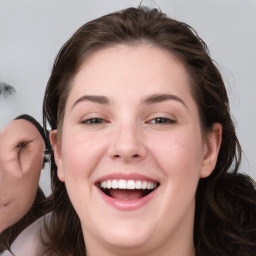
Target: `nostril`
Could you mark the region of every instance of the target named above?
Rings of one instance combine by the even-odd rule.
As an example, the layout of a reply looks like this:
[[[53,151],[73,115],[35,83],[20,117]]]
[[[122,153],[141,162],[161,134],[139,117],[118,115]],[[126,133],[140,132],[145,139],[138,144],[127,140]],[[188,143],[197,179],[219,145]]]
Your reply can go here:
[[[127,157],[131,159],[136,159],[140,158],[140,155],[138,154],[133,154],[135,155],[131,155],[131,157]],[[112,156],[115,158],[121,158],[121,156],[117,154],[117,155]],[[125,156],[124,158],[126,158]]]

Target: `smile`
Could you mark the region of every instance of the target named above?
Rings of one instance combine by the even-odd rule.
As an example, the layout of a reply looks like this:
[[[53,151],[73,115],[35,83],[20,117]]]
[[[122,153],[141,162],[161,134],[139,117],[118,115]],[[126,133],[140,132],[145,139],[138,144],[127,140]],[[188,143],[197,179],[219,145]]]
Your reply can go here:
[[[151,180],[147,180],[139,179],[141,180],[133,179],[112,179],[108,178],[100,181],[96,183],[96,187],[97,186],[104,200],[109,204],[121,210],[131,210],[139,208],[146,204],[153,197],[155,190],[159,187],[159,183]]]
[[[107,195],[113,198],[119,199],[122,200],[133,200],[141,198],[147,195],[151,192],[157,187],[157,183],[152,181],[130,180],[119,179],[119,180],[113,179],[115,180],[108,180],[100,182],[99,186],[102,191]]]
[[[141,189],[145,190],[146,189],[153,189],[157,187],[157,183],[155,182],[149,181],[133,180],[129,180],[127,181],[123,179],[118,179],[120,180],[113,179],[115,180],[109,180],[103,181],[100,183],[100,187],[106,189],[129,189],[127,190]]]

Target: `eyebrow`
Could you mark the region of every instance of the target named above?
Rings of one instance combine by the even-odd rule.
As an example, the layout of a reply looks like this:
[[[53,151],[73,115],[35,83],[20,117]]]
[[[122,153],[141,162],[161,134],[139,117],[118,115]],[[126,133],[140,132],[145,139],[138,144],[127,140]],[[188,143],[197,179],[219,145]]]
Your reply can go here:
[[[143,103],[147,105],[154,104],[169,100],[174,100],[182,104],[187,108],[188,108],[184,101],[182,99],[175,95],[171,94],[154,94],[147,97],[143,100]],[[92,95],[84,95],[75,101],[71,109],[72,109],[78,104],[81,102],[86,101],[92,102],[104,105],[106,105],[110,104],[110,102],[108,98],[104,96]]]
[[[179,97],[175,95],[171,94],[155,94],[151,95],[147,97],[143,100],[143,103],[148,105],[158,103],[169,100],[174,100],[182,104],[188,109],[188,108],[184,101]]]
[[[108,98],[104,96],[90,95],[85,95],[81,97],[74,102],[74,104],[73,104],[71,109],[73,109],[77,104],[81,102],[86,101],[92,102],[105,105],[108,105],[110,102]]]

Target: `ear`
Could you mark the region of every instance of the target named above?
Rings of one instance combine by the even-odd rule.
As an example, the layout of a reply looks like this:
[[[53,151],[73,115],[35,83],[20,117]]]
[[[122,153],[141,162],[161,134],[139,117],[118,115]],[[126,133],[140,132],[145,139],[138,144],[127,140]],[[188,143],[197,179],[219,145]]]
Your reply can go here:
[[[207,133],[205,140],[205,146],[201,171],[200,176],[202,178],[208,177],[211,174],[214,169],[216,165],[217,160],[220,147],[222,139],[222,125],[219,123],[214,123],[213,128],[211,132]]]
[[[54,151],[54,156],[55,162],[57,166],[58,170],[57,174],[60,181],[64,182],[65,180],[63,169],[63,163],[61,151],[61,147],[60,143],[58,139],[57,132],[57,130],[54,130],[50,132],[50,136],[49,136],[53,151]]]

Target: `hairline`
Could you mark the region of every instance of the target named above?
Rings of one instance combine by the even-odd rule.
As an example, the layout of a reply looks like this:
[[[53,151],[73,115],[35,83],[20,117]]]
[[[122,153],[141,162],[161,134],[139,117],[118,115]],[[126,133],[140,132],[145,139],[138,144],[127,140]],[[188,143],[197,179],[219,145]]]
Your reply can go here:
[[[68,99],[73,83],[77,75],[80,71],[84,63],[93,55],[97,52],[102,50],[114,48],[120,46],[136,47],[143,46],[149,46],[161,50],[178,62],[183,66],[187,76],[186,76],[189,88],[191,95],[195,102],[198,113],[200,126],[201,135],[203,139],[207,136],[207,131],[204,126],[202,121],[202,117],[200,111],[200,107],[197,100],[195,80],[194,82],[192,72],[189,68],[188,65],[177,52],[173,51],[162,46],[156,43],[149,39],[141,38],[143,39],[136,39],[132,41],[116,42],[112,42],[105,44],[100,45],[96,47],[93,47],[85,52],[83,58],[82,56],[79,62],[78,62],[76,70],[72,73],[63,93],[65,93],[63,111],[58,111],[57,122],[57,128],[56,126],[57,134],[57,138],[61,144],[61,140],[63,129],[63,125],[65,113],[66,103]],[[58,105],[58,110],[60,109]]]

